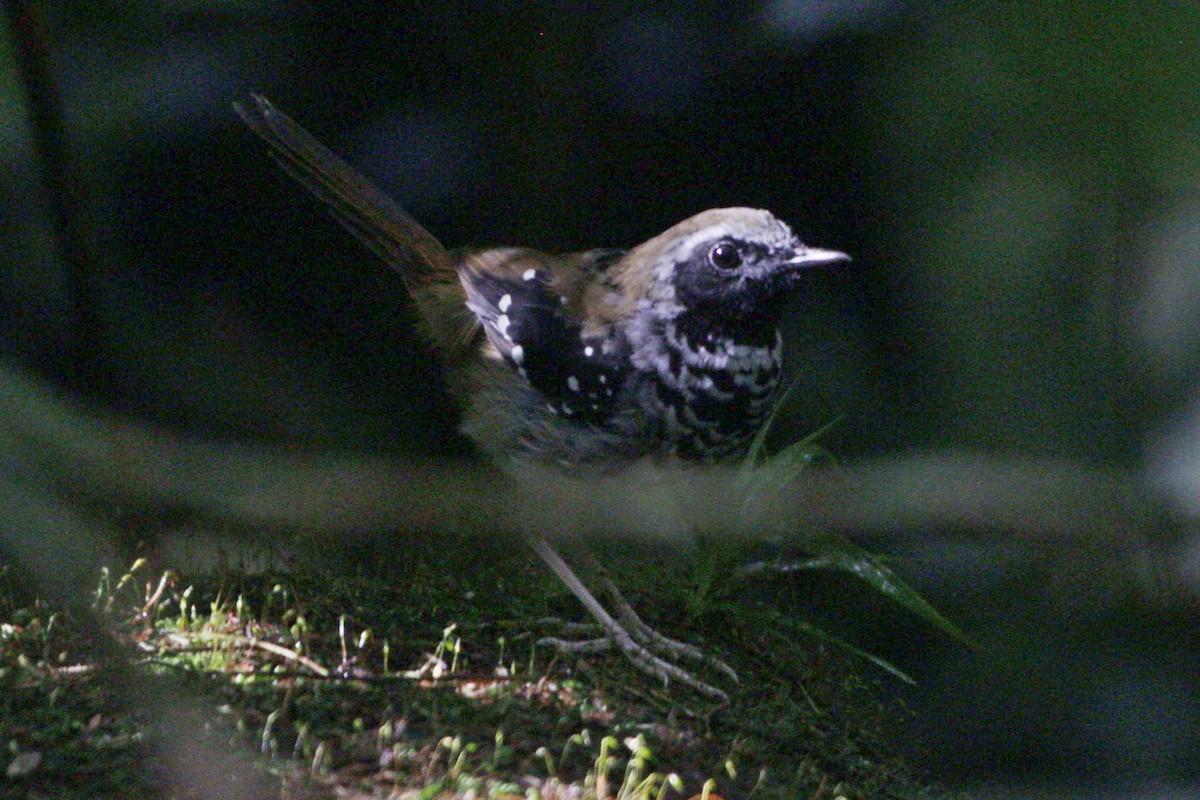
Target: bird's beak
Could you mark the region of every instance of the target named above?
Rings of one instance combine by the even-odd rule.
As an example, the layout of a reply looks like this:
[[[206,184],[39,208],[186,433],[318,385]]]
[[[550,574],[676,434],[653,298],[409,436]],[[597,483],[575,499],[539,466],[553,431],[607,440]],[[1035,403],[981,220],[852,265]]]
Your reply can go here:
[[[814,248],[806,248],[787,261],[787,264],[797,267],[822,266],[837,263],[842,263],[851,261],[849,256],[841,252]]]

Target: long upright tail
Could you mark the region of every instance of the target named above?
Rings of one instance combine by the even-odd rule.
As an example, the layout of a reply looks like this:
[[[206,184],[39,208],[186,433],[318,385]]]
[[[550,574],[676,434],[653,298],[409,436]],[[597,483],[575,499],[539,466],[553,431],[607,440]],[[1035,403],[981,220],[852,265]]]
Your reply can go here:
[[[458,285],[453,261],[446,249],[431,233],[351,166],[331,151],[263,96],[253,94],[249,103],[234,102],[234,109],[245,123],[270,146],[272,155],[283,169],[329,206],[335,217],[370,249],[401,274],[411,295],[437,282]]]

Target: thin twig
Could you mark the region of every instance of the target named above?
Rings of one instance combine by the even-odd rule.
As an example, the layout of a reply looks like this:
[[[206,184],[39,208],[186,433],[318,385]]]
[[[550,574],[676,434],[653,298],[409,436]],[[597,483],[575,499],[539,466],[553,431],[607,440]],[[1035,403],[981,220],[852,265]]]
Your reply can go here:
[[[94,350],[97,326],[91,287],[90,271],[95,261],[90,252],[91,237],[86,230],[84,210],[86,206],[81,180],[70,153],[64,119],[62,95],[54,76],[50,45],[42,15],[34,0],[3,0],[11,37],[16,46],[16,60],[27,103],[35,156],[50,215],[50,221],[64,269],[65,288],[72,313],[70,373],[83,383],[95,377],[96,364]]]

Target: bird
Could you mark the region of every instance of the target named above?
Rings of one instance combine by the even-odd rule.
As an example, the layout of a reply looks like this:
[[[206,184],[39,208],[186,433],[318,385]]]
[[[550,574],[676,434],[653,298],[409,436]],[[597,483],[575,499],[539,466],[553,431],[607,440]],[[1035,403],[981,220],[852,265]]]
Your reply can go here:
[[[443,365],[448,393],[461,413],[461,431],[492,464],[513,475],[531,466],[555,468],[569,475],[616,471],[645,460],[663,463],[714,464],[739,458],[769,417],[781,385],[783,340],[778,327],[784,307],[807,270],[850,261],[843,252],[806,246],[786,223],[766,210],[738,207],[704,210],[630,249],[604,248],[553,255],[525,247],[447,249],[409,213],[260,94],[233,107],[284,169],[327,205],[335,218],[400,275],[416,313],[414,321]],[[713,698],[728,702],[728,695],[675,663],[682,656],[698,658],[737,679],[733,668],[690,645],[667,638],[643,623],[602,568],[585,552],[620,620],[613,617],[544,537],[533,536],[529,544],[605,629],[607,640],[640,667],[663,680],[676,679]]]

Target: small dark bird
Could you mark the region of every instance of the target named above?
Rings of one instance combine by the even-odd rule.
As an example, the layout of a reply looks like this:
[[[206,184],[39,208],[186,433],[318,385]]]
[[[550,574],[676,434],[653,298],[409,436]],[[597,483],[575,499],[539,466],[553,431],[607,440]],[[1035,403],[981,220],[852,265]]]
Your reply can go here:
[[[403,277],[421,325],[444,364],[449,388],[463,413],[462,429],[500,468],[514,472],[529,464],[554,465],[570,472],[617,469],[645,457],[709,463],[741,455],[768,416],[780,382],[782,340],[777,328],[783,305],[806,269],[850,260],[843,253],[809,247],[768,211],[745,208],[713,209],[697,214],[631,250],[599,249],[557,256],[519,247],[447,251],[423,226],[263,97],[253,96],[251,104],[234,104],[241,118],[267,143],[282,166],[330,207],[339,220]],[[612,618],[543,539],[531,545],[604,626],[611,640],[640,666],[663,678],[674,677],[715,698],[725,694],[647,650],[705,658],[695,649],[662,637],[641,623],[607,578],[604,587],[615,598],[623,625]]]

